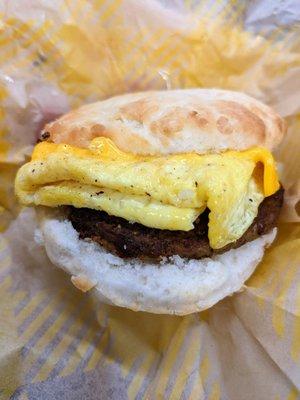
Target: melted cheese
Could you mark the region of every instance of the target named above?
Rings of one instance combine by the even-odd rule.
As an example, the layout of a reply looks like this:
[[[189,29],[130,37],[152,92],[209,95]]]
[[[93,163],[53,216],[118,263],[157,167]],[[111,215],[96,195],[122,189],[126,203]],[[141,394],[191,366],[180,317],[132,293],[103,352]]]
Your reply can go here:
[[[263,198],[272,194],[278,190],[279,186],[273,156],[264,148],[255,148],[240,152],[236,151],[228,151],[223,153],[199,155],[194,153],[163,156],[140,156],[122,152],[107,138],[96,138],[91,143],[89,149],[76,148],[70,145],[42,142],[35,147],[31,162],[26,164],[19,170],[16,180],[16,192],[22,203],[55,207],[59,205],[72,205],[76,207],[86,207],[103,210],[111,214],[155,228],[187,231],[193,229],[193,222],[207,206],[210,210],[208,235],[212,248],[220,248],[242,236],[257,214],[258,207]]]

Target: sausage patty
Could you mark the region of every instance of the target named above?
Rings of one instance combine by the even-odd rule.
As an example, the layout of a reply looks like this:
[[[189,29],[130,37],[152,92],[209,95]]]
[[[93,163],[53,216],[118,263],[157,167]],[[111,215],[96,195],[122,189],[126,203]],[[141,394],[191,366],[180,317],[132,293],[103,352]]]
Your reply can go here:
[[[104,212],[85,208],[78,209],[70,206],[69,218],[74,228],[79,232],[80,238],[89,238],[122,258],[126,258],[157,259],[174,255],[178,255],[185,258],[198,259],[222,253],[230,249],[239,247],[247,242],[251,241],[268,232],[275,226],[283,201],[283,195],[284,191],[281,187],[275,194],[264,199],[260,205],[258,210],[258,214],[251,225],[241,238],[236,241],[229,244],[221,249],[214,250],[210,247],[208,237],[208,219],[209,209],[201,214],[194,224],[194,229],[188,232],[180,231],[161,230],[153,228],[146,227],[138,223],[131,223],[124,219],[119,217],[111,216]]]

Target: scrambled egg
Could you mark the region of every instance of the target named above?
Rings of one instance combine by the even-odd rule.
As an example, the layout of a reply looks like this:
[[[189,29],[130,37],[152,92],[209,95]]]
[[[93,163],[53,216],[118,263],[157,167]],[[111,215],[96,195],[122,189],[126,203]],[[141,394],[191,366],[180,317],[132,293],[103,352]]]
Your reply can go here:
[[[53,207],[68,205],[103,210],[110,214],[154,228],[187,231],[193,229],[193,223],[207,206],[210,210],[208,235],[211,247],[216,250],[241,237],[256,217],[259,205],[265,197],[277,191],[279,187],[274,160],[268,150],[261,148],[255,148],[245,151],[228,151],[223,153],[199,155],[194,153],[163,156],[140,156],[123,152],[116,147],[110,139],[100,137],[93,140],[87,150],[68,145],[43,142],[36,145],[31,161],[20,168],[15,181],[16,193],[22,203],[28,205],[43,205]]]

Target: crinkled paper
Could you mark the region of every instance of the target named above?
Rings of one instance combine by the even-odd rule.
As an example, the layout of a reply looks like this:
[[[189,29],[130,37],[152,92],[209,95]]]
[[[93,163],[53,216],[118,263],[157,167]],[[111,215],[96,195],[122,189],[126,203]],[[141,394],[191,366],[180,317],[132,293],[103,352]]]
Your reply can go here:
[[[300,10],[299,1],[235,0],[204,1],[76,0],[2,0],[0,4],[0,228],[0,368],[0,399],[40,399],[214,399],[243,400],[300,399],[300,265],[299,187],[300,165]],[[51,264],[38,241],[34,241],[36,218],[33,208],[21,210],[13,196],[13,182],[16,169],[28,158],[42,126],[71,108],[116,94],[139,90],[180,88],[182,87],[217,87],[244,91],[271,105],[288,120],[289,128],[287,138],[276,153],[282,181],[287,190],[286,200],[279,227],[278,238],[243,290],[203,313],[180,317],[140,313],[100,304],[94,299],[93,290],[84,295],[74,288],[69,277]]]

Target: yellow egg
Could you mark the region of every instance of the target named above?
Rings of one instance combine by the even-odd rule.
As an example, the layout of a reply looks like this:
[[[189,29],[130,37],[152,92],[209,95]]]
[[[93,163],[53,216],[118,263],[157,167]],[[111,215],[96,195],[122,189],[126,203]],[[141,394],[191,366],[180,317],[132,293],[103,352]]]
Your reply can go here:
[[[22,203],[29,205],[43,205],[53,207],[61,205],[72,205],[76,207],[86,207],[105,211],[109,214],[121,217],[153,228],[186,231],[193,229],[193,223],[206,207],[210,209],[208,234],[211,247],[216,249],[220,248],[242,236],[257,214],[258,207],[264,197],[273,194],[279,187],[273,156],[266,149],[256,148],[241,152],[229,151],[223,153],[199,155],[194,153],[163,156],[139,156],[122,152],[107,138],[97,138],[92,141],[89,149],[80,149],[68,145],[43,142],[36,146],[30,163],[25,164],[18,172],[15,185],[17,195]],[[256,167],[259,163],[264,166],[263,170]]]

